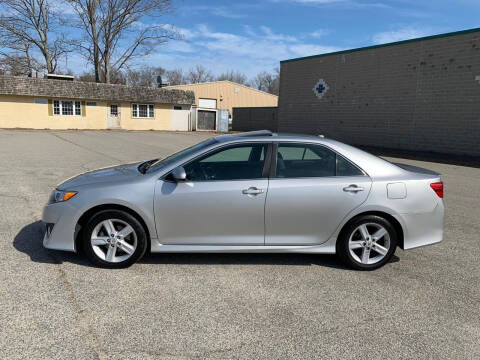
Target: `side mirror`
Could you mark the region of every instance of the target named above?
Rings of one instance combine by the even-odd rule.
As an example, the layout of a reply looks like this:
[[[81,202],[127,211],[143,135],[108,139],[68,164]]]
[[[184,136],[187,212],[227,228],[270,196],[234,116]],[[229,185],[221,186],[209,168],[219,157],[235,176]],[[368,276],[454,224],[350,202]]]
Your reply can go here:
[[[186,172],[184,168],[182,166],[178,166],[180,167],[175,168],[171,173],[175,181],[185,181],[187,178]]]

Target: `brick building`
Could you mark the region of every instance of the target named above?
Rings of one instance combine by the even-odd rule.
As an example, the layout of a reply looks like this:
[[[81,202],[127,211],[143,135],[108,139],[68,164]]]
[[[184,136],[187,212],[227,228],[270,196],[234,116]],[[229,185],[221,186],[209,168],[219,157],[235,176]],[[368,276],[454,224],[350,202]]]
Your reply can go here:
[[[470,30],[327,54],[282,61],[278,119],[278,131],[321,134],[353,144],[389,148],[475,156],[480,156],[480,29]]]

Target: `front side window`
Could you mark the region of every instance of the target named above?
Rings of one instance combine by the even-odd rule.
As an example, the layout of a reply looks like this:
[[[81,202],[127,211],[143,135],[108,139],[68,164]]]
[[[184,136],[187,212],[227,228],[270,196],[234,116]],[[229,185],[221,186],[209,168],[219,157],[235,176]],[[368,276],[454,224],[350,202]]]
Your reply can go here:
[[[278,144],[276,172],[276,178],[295,178],[318,177],[345,176],[360,176],[365,175],[360,169],[340,155],[333,151],[321,145],[305,144],[291,144]]]
[[[80,116],[81,114],[81,102],[79,101],[65,100],[54,100],[53,103],[53,111],[54,115],[74,116],[72,115]]]
[[[154,105],[152,104],[132,104],[132,117],[137,118],[154,118]]]
[[[189,181],[203,181],[230,180],[257,179],[263,177],[263,170],[267,144],[255,143],[257,144],[244,144],[232,146],[218,150],[193,161],[184,166]]]

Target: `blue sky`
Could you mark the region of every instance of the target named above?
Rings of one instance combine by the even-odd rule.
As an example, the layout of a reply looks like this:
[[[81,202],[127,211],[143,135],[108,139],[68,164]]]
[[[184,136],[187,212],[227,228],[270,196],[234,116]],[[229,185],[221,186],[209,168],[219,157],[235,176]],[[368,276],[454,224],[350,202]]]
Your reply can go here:
[[[280,60],[419,37],[472,28],[480,26],[480,0],[256,0],[221,1],[217,0],[181,0],[175,2],[176,12],[163,18],[162,22],[176,26],[184,37],[184,41],[174,41],[160,47],[151,55],[142,59],[145,63],[170,69],[180,67],[186,69],[200,63],[217,74],[226,70],[239,70],[251,77],[263,70],[270,71],[279,64]]]

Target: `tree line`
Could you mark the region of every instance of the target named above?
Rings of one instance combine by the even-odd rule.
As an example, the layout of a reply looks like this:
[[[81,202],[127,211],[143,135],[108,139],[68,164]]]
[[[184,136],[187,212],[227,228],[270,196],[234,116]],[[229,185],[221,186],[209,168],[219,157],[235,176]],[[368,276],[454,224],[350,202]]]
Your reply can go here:
[[[278,95],[279,91],[279,69],[277,68],[271,73],[264,71],[259,73],[251,79],[241,72],[232,70],[224,72],[219,75],[215,75],[200,64],[185,71],[180,68],[171,70],[167,70],[161,67],[147,66],[141,66],[134,68],[129,68],[124,71],[112,73],[111,82],[114,83],[135,86],[158,87],[158,76],[161,76],[162,85],[180,85],[216,81],[226,80],[247,86],[273,94]],[[95,75],[92,73],[85,73],[76,77],[79,81],[95,82]]]
[[[179,69],[166,70],[160,67],[140,66],[137,63],[139,59],[151,53],[165,42],[173,40],[182,40],[182,36],[173,27],[160,24],[159,18],[173,11],[173,0],[0,0],[0,73],[14,75],[29,75],[32,71],[53,73],[58,72],[73,73],[67,69],[62,69],[60,63],[71,54],[80,54],[92,67],[92,72],[78,75],[79,80],[109,83],[118,83],[136,86],[157,86],[157,75],[171,85],[175,85],[220,80],[229,80],[278,95],[279,75],[278,68],[271,73],[261,72],[251,80],[240,72],[232,70],[216,76],[209,70],[200,65],[187,70]]]

